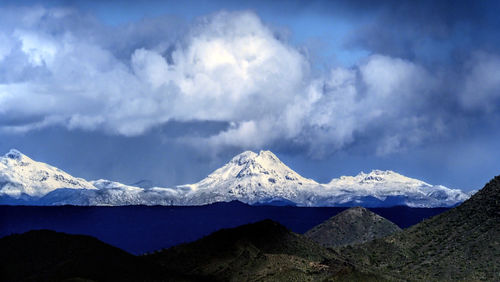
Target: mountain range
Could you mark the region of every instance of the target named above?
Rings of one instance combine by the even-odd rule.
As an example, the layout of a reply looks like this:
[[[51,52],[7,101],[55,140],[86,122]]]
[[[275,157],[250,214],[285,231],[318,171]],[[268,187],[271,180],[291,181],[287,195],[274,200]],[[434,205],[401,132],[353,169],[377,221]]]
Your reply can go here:
[[[72,235],[45,230],[32,231],[22,234],[13,234],[0,239],[0,272],[5,281],[98,281],[102,280],[139,281],[500,281],[500,176],[497,176],[468,200],[456,207],[404,230],[378,228],[383,220],[360,208],[352,208],[334,217],[303,235],[294,233],[278,223],[270,220],[265,220],[228,229],[222,229],[193,242],[183,244],[139,256],[134,256],[88,236]],[[388,236],[372,240],[373,230],[386,231]],[[362,244],[358,239],[368,240]],[[315,233],[322,236],[307,236]],[[325,244],[334,248],[327,248]]]
[[[404,176],[393,171],[374,170],[369,173],[360,173],[355,176],[343,176],[333,179],[328,183],[322,184],[298,174],[283,163],[271,151],[261,151],[257,153],[246,151],[236,156],[225,165],[212,173],[198,183],[182,185],[175,187],[154,187],[151,182],[143,180],[134,185],[128,185],[103,179],[92,181],[74,177],[59,169],[44,163],[35,161],[18,151],[13,149],[0,158],[0,204],[45,205],[202,205],[218,202],[226,202],[236,200],[250,204],[257,204],[311,206],[352,206],[381,207],[403,205],[414,207],[442,207],[455,206],[471,196],[457,189],[452,189],[439,185],[432,185],[422,181]]]

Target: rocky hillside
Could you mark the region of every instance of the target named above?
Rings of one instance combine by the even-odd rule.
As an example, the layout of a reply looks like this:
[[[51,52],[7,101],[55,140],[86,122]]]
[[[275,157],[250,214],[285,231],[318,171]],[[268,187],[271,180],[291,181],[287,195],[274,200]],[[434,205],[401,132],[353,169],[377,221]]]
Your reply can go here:
[[[339,277],[354,276],[369,279],[375,276],[357,271],[354,267],[329,250],[323,248],[303,236],[293,233],[278,223],[267,220],[231,229],[221,230],[192,243],[180,245],[149,256],[153,261],[161,263],[162,267],[171,271],[204,277],[220,281],[300,281],[323,280],[330,277]]]
[[[346,210],[336,215],[324,222],[307,231],[304,235],[314,241],[326,247],[335,247],[347,245],[363,243],[378,238],[385,237],[401,230],[397,225],[386,219],[362,207],[355,207]]]
[[[270,220],[266,220],[230,229],[223,229],[194,242],[178,246],[151,254],[140,256],[134,256],[89,236],[73,235],[46,230],[31,231],[23,234],[11,235],[0,239],[0,277],[2,281],[226,281],[323,281],[327,279],[335,281],[380,281],[380,276],[359,270],[333,252],[318,245],[303,236],[291,232],[279,224]]]
[[[461,205],[437,216],[416,225],[404,231],[388,237],[352,247],[347,247],[337,250],[352,263],[359,267],[398,279],[430,281],[455,281],[459,280],[470,281],[486,280],[491,281],[500,281],[500,176],[497,176],[482,189]]]

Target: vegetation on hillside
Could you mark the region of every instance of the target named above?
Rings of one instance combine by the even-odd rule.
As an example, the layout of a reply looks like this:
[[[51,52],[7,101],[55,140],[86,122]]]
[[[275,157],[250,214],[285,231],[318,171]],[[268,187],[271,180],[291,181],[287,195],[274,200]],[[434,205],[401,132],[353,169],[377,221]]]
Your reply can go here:
[[[481,280],[496,281],[500,280],[500,175],[492,180],[481,190],[461,205],[448,211],[416,225],[398,234],[364,244],[337,249],[338,253],[360,268],[367,269],[389,277],[405,280],[447,280],[451,281],[464,280],[468,281]]]
[[[386,219],[362,207],[355,207],[346,210],[336,215],[307,231],[304,235],[314,241],[325,247],[336,247],[361,243],[390,235],[401,230],[397,225]]]

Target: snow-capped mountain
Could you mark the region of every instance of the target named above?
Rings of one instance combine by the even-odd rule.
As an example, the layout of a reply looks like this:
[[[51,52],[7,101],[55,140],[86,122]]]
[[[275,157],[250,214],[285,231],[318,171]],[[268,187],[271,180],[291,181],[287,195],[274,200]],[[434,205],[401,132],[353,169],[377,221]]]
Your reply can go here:
[[[367,174],[361,173],[355,176],[343,176],[333,180],[326,184],[321,184],[301,176],[283,163],[271,151],[261,151],[257,153],[247,151],[236,156],[224,166],[216,170],[198,183],[183,185],[173,188],[151,187],[143,188],[106,180],[87,181],[73,177],[58,169],[43,163],[33,161],[16,150],[12,150],[0,159],[0,203],[15,204],[58,205],[68,204],[79,205],[201,205],[216,202],[238,200],[247,204],[268,203],[287,203],[302,206],[363,206],[367,207],[405,205],[415,207],[428,207],[451,206],[466,200],[469,196],[461,191],[444,187],[439,185],[435,186],[416,179],[409,178],[395,172],[375,170]]]
[[[327,184],[325,184],[327,197],[325,205],[332,203],[339,205],[355,205],[356,203],[375,206],[396,205],[407,205],[413,207],[451,206],[464,201],[471,196],[457,189],[452,189],[439,185],[432,185],[420,180],[407,177],[393,171],[374,170],[369,173],[362,172],[355,176],[343,176],[333,179]]]
[[[262,151],[258,154],[248,151],[234,157],[228,164],[220,168],[198,183],[182,186],[189,189],[181,204],[197,205],[215,202],[237,200],[250,204],[265,203],[276,201],[290,202],[300,206],[384,206],[405,205],[415,207],[451,206],[468,199],[468,195],[459,190],[447,188],[439,185],[434,186],[419,180],[407,177],[392,171],[385,171],[375,170],[367,174],[362,172],[356,176],[343,176],[337,179],[332,179],[328,184],[319,184],[313,180],[302,177],[283,163],[271,151]]]
[[[68,205],[103,206],[143,205],[177,205],[182,195],[177,189],[154,187],[156,188],[146,189],[124,185],[119,187],[112,187],[93,190],[87,189],[68,189],[64,188],[55,190],[40,198],[33,201],[33,204],[40,205]]]
[[[0,196],[8,196],[14,198],[27,197],[40,197],[59,188],[86,189],[96,189],[91,183],[81,178],[76,178],[57,168],[44,163],[35,161],[16,150],[12,149],[6,154],[0,158]]]
[[[270,151],[260,151],[259,155],[250,150],[236,156],[227,164],[213,172],[206,178],[195,184],[181,186],[184,188],[188,188],[188,192],[185,196],[186,203],[196,205],[222,201],[238,200],[250,204],[280,200],[296,200],[302,192],[312,190],[320,185],[313,180],[302,177],[283,163]]]

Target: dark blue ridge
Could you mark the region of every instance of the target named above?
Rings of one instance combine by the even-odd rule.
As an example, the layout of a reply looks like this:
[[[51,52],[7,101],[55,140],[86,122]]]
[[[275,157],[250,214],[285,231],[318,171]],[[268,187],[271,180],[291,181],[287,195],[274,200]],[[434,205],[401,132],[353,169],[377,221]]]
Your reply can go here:
[[[303,233],[318,224],[346,209],[346,207],[313,207],[271,206],[252,206],[236,201],[225,203],[215,203],[210,205],[185,207],[167,206],[130,206],[108,207],[74,206],[0,206],[0,237],[15,233],[21,233],[36,229],[47,229],[74,234],[91,235],[105,242],[135,254],[139,254],[173,246],[182,243],[196,240],[222,228],[229,228],[266,219],[270,219],[278,222],[296,233]],[[447,208],[424,208],[392,207],[390,208],[369,208],[374,212],[392,221],[401,227],[405,228],[447,210]]]

